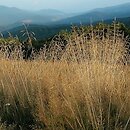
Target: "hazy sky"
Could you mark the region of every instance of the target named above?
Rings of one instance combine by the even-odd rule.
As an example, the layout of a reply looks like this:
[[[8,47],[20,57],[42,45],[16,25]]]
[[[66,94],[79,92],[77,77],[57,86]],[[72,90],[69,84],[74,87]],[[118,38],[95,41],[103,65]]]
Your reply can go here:
[[[104,7],[113,5],[117,5],[123,3],[130,2],[130,0],[0,0],[0,5],[4,5],[12,7],[17,7],[23,9],[33,10],[44,9],[56,9],[66,12],[80,12],[89,10],[100,7]]]

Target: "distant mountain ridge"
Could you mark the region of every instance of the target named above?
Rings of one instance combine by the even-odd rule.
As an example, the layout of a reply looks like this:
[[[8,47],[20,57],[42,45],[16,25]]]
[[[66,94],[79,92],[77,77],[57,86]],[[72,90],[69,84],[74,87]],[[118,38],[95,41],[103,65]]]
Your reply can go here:
[[[65,14],[57,10],[42,10],[34,12],[23,10],[16,8],[12,7],[0,6],[0,26],[5,26],[16,23],[17,22],[31,23],[35,24],[33,23],[38,24],[47,24],[49,21],[49,23],[53,21],[54,19],[56,20],[54,21],[59,20],[65,17],[64,15]],[[57,19],[55,18],[58,17]]]
[[[80,15],[65,19],[61,20],[57,22],[54,23],[56,24],[75,24],[84,23],[82,24],[87,23],[93,23],[97,21],[102,21],[110,19],[114,19],[115,17],[117,18],[121,18],[130,17],[130,3],[127,3],[125,4],[114,6],[104,8],[100,8],[92,10],[88,12],[84,13]]]
[[[0,26],[8,26],[12,24],[13,25],[17,23],[22,23],[37,24],[41,25],[41,24],[45,25],[54,24],[60,25],[58,24],[77,24],[82,23],[84,24],[103,20],[112,19],[115,17],[119,18],[130,17],[130,3],[126,3],[126,4],[119,5],[110,7],[102,8],[95,9],[88,12],[85,12],[79,15],[74,15],[65,13],[61,11],[53,9],[44,9],[36,11],[28,11],[20,9],[13,7],[0,6]]]
[[[87,25],[93,23],[91,24],[95,24],[98,22],[103,21],[106,23],[111,23],[115,17],[118,19],[116,20],[124,23],[129,26],[130,26],[130,3],[126,3],[126,4],[119,5],[110,7],[102,8],[95,9],[88,12],[80,13],[78,15],[74,14],[67,14],[63,12],[57,10],[51,9],[45,9],[37,11],[32,12],[19,9],[15,8],[0,6],[0,32],[4,33],[5,36],[8,36],[7,32],[11,32],[14,36],[18,35],[20,38],[21,34],[20,31],[24,29],[22,24],[25,23],[30,25],[28,29],[36,34],[36,37],[39,39],[43,39],[51,37],[60,31],[64,29],[70,29],[70,25],[73,24],[79,25],[80,23],[83,24]],[[6,24],[6,26],[3,26],[3,24]]]
[[[79,13],[81,15],[68,14],[58,10],[52,9],[43,9],[36,11],[28,11],[20,9],[13,7],[0,6],[0,26],[6,26],[17,23],[24,23],[37,24],[41,25],[41,24],[45,25],[54,24],[60,25],[58,24],[74,24],[85,23],[89,23],[103,20],[112,19],[115,17],[119,18],[130,17],[130,3],[125,3],[127,4],[123,4],[115,6],[94,9],[87,12],[85,12],[81,14]]]
[[[51,16],[58,15],[65,15],[65,13],[61,11],[54,9],[42,9],[40,10],[35,12],[36,14],[43,15],[47,15]]]

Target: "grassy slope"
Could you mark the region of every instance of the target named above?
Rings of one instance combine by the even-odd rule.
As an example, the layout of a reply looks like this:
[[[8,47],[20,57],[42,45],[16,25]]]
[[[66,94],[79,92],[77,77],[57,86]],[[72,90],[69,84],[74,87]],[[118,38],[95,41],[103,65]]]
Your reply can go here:
[[[58,54],[57,50],[54,45],[52,56],[52,60],[47,62],[40,59],[45,56],[43,52],[37,59],[33,61],[15,60],[8,60],[4,58],[2,52],[0,55],[0,65],[1,63],[0,72],[0,104],[1,108],[0,110],[1,122],[11,124],[12,129],[29,129],[33,128],[38,129],[36,126],[40,127],[44,130],[101,130],[105,129],[116,130],[125,130],[130,129],[130,123],[129,125],[130,115],[130,104],[129,100],[130,96],[130,79],[129,81],[130,73],[130,66],[122,64],[122,60],[125,62],[124,56],[126,51],[124,47],[125,39],[122,39],[118,36],[115,44],[115,37],[108,38],[102,39],[98,39],[94,37],[89,41],[81,36],[74,34],[69,38],[68,45],[65,52],[64,52],[60,61],[54,60]]]

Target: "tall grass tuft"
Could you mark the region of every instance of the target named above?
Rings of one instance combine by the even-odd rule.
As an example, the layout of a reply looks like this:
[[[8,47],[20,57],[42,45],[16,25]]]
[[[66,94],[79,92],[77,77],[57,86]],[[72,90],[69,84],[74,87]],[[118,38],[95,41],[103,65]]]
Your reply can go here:
[[[115,34],[110,35],[109,33],[101,36],[92,31],[88,37],[84,32],[79,35],[75,30],[67,39],[67,45],[63,48],[56,42],[48,49],[41,50],[40,55],[35,58],[31,61],[27,61],[20,59],[9,59],[1,58],[0,63],[0,123],[6,125],[1,125],[0,130],[11,129],[23,130],[27,129],[44,130],[130,130],[130,76],[129,55],[128,50],[125,45],[128,44],[126,40],[123,36]]]

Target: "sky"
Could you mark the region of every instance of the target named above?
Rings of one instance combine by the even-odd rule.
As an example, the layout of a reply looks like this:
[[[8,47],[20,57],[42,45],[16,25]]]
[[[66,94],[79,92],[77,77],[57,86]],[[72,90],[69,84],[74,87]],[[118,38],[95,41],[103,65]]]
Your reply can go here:
[[[56,9],[64,12],[68,12],[69,14],[69,12],[73,13],[86,11],[96,8],[111,6],[120,4],[130,2],[130,0],[0,0],[0,5],[2,5],[12,7],[16,7],[21,9],[32,10],[49,9]]]

